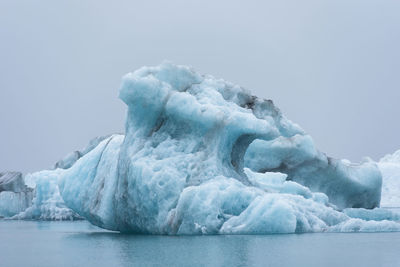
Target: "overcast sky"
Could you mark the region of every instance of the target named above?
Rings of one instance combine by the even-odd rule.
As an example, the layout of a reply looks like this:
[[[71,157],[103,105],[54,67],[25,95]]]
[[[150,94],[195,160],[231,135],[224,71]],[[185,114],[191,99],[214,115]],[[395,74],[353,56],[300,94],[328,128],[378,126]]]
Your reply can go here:
[[[334,157],[360,161],[364,155],[377,159],[400,148],[400,1],[373,0],[297,1],[170,1],[28,1],[0,0],[0,170],[36,171],[49,167],[69,152],[81,148],[93,137],[115,132],[123,132],[126,107],[117,97],[121,76],[144,65],[156,65],[167,59],[179,64],[191,65],[201,73],[207,73],[241,85],[260,97],[272,99],[288,118],[302,126],[312,137],[321,150]]]

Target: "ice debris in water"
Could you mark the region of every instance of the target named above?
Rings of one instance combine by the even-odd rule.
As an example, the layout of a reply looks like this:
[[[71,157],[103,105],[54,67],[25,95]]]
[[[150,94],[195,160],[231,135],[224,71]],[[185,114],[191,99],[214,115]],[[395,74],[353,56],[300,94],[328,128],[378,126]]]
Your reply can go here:
[[[345,208],[361,208],[370,209],[380,206],[382,176],[376,164],[370,161],[359,164],[352,164],[346,161],[331,159],[316,149],[312,139],[297,125],[286,119],[270,100],[263,100],[253,96],[241,87],[208,75],[200,75],[188,67],[165,63],[155,67],[145,67],[124,76],[119,96],[128,106],[125,135],[113,135],[103,140],[93,149],[60,174],[59,189],[67,206],[94,224],[107,229],[138,233],[161,234],[254,234],[332,231],[400,231],[396,216],[381,214],[379,209],[354,212]]]

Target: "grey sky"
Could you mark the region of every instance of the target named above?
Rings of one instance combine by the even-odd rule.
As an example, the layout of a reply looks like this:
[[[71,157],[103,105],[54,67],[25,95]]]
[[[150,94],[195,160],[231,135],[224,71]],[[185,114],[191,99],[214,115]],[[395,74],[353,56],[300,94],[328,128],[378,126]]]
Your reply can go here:
[[[69,152],[82,147],[94,136],[123,131],[126,107],[117,97],[121,75],[145,65],[155,65],[167,59],[179,64],[190,64],[202,73],[208,73],[239,84],[261,97],[272,99],[288,118],[299,124],[312,135],[318,147],[329,155],[359,161],[365,154],[376,159],[399,148],[400,78],[400,1],[396,0],[274,1],[49,1],[28,1],[0,0],[0,170],[36,171],[46,168]]]

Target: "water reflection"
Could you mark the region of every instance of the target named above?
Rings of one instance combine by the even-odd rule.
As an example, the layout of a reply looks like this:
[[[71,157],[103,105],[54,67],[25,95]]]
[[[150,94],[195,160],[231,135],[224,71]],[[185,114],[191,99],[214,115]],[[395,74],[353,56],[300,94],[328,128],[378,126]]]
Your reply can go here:
[[[99,232],[101,233],[82,233],[72,234],[64,236],[65,242],[75,246],[77,245],[85,247],[90,246],[96,250],[98,257],[105,258],[102,260],[114,259],[114,263],[118,262],[119,266],[130,266],[133,264],[143,264],[171,266],[175,265],[184,266],[189,263],[195,266],[203,265],[222,266],[233,266],[244,265],[252,260],[249,257],[249,241],[252,241],[246,236],[197,236],[193,237],[187,236],[154,236],[126,235],[114,233]]]
[[[10,222],[0,221],[0,266],[94,266],[98,267],[107,266],[300,266],[400,266],[398,252],[400,248],[400,233],[342,234],[302,234],[251,236],[157,236],[127,235],[106,231],[90,225],[86,222]]]

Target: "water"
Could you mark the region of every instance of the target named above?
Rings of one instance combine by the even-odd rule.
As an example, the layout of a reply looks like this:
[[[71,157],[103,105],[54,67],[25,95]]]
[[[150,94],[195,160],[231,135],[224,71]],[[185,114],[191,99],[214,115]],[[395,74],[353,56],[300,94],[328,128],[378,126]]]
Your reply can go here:
[[[0,267],[17,266],[94,266],[98,267],[107,266],[240,266],[392,266],[400,266],[400,233],[344,233],[269,235],[259,236],[159,236],[125,235],[100,229],[84,221],[80,222],[50,222],[0,221]]]

